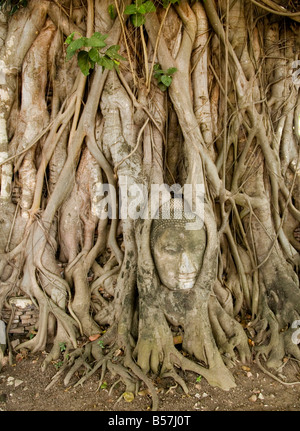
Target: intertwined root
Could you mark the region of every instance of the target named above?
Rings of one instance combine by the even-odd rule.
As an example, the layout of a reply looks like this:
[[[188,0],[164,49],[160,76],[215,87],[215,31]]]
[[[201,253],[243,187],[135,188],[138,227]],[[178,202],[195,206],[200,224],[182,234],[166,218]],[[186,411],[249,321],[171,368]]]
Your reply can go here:
[[[84,369],[84,374],[74,385],[74,387],[81,385],[95,373],[101,370],[101,374],[98,385],[99,390],[104,380],[105,373],[108,371],[114,375],[118,375],[126,387],[126,392],[131,392],[137,394],[140,383],[143,382],[147,386],[152,399],[152,411],[158,410],[158,396],[152,380],[148,375],[145,366],[141,367],[134,361],[132,352],[129,347],[122,350],[115,345],[103,353],[103,345],[100,346],[98,340],[93,342],[89,342],[84,346],[76,349],[71,352],[68,345],[64,353],[64,362],[60,369],[53,377],[51,383],[47,386],[45,390],[50,389],[59,379],[63,378],[63,382],[65,386],[70,385],[72,378],[76,375],[79,370]],[[178,367],[184,371],[192,371],[198,375],[202,375],[212,386],[217,386],[226,391],[236,386],[234,380],[231,374],[224,368],[215,367],[210,369],[204,367],[185,357],[176,349],[172,343],[164,344],[163,351],[158,352],[157,345],[148,341],[144,342],[140,342],[136,352],[141,363],[151,362],[148,368],[152,367],[158,372],[154,373],[162,378],[173,378],[182,388],[187,395],[188,389],[184,379],[177,373]],[[47,357],[43,366],[44,368],[51,360]],[[158,356],[162,359],[162,363],[158,364]],[[116,356],[120,351],[122,352],[122,356]],[[152,363],[150,358],[153,358]]]
[[[284,357],[290,355],[300,361],[300,350],[298,344],[295,342],[294,337],[295,328],[293,328],[293,323],[298,321],[299,316],[296,312],[290,313],[289,320],[282,327],[282,322],[286,321],[282,318],[286,313],[285,306],[276,317],[274,313],[270,308],[266,300],[262,301],[262,309],[257,319],[250,324],[256,332],[255,341],[257,345],[256,350],[257,354],[262,355],[266,362],[267,367],[272,370],[278,370],[282,366]]]
[[[235,383],[232,375],[224,364],[215,344],[212,341],[207,333],[204,339],[208,344],[204,343],[207,367],[205,367],[196,362],[202,360],[202,357],[197,356],[198,351],[202,356],[203,334],[197,334],[194,330],[193,345],[193,350],[188,352],[196,361],[186,357],[175,348],[171,331],[163,315],[156,313],[155,319],[147,320],[140,325],[139,338],[133,356],[137,358],[137,363],[145,374],[151,370],[155,375],[168,376],[172,375],[177,382],[186,390],[186,386],[179,377],[176,372],[176,368],[180,368],[185,371],[192,371],[203,376],[212,386],[217,386],[225,390],[235,387]]]
[[[157,370],[160,368],[160,377],[173,377],[176,382],[180,384],[185,392],[187,392],[187,388],[185,383],[176,372],[176,368],[180,368],[184,371],[191,371],[203,376],[207,380],[210,385],[219,387],[226,391],[236,386],[233,377],[223,363],[216,364],[209,368],[202,366],[190,359],[184,356],[174,347],[173,343],[165,343],[161,350],[158,349],[156,343],[148,340],[139,344],[140,353],[138,352],[139,361],[142,365],[145,373],[145,367]],[[158,361],[160,357],[161,362]],[[148,363],[150,365],[144,365]]]
[[[117,341],[117,334],[112,328],[101,338],[86,344],[71,351],[72,346],[69,344],[65,346],[63,365],[53,378],[47,389],[54,385],[62,377],[64,385],[68,385],[79,370],[84,369],[84,375],[76,382],[75,386],[82,384],[95,373],[101,370],[101,374],[99,382],[99,388],[104,380],[105,373],[109,371],[114,375],[119,375],[125,385],[128,392],[137,393],[139,385],[142,381],[148,387],[152,400],[152,410],[158,410],[158,399],[157,392],[148,373],[164,378],[171,377],[181,386],[185,393],[189,392],[184,380],[178,373],[178,369],[185,371],[191,371],[204,377],[210,385],[218,387],[226,391],[235,386],[234,378],[224,363],[215,345],[210,347],[216,349],[211,351],[206,347],[206,353],[209,358],[209,366],[200,365],[199,359],[191,354],[190,359],[175,347],[172,333],[164,315],[156,312],[156,318],[146,322],[140,321],[138,340],[132,352],[133,341],[127,342],[126,337]],[[57,357],[59,346],[56,342],[56,346],[46,358],[43,368]],[[195,338],[195,352],[197,352],[196,344],[201,344],[199,339]],[[113,338],[108,334],[113,331]],[[232,351],[234,347],[231,339]],[[235,340],[240,338],[236,335]],[[114,341],[109,343],[109,339]]]
[[[233,360],[234,362],[238,352],[238,356],[241,362],[245,364],[251,362],[251,354],[248,342],[248,338],[240,323],[235,320],[233,316],[229,315],[221,306],[219,302],[212,296],[209,306],[209,316],[214,338],[221,354],[224,355],[224,360],[229,367]]]

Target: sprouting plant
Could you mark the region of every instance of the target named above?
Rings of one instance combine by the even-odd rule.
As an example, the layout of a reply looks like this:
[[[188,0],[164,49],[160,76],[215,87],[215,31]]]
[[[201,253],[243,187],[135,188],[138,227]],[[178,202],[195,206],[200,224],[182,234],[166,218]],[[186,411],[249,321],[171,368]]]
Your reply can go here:
[[[166,91],[167,88],[171,85],[172,81],[172,76],[177,70],[178,69],[174,67],[170,68],[165,71],[162,70],[159,64],[155,64],[153,69],[155,78],[158,82],[158,86],[161,90],[162,91]]]
[[[100,389],[106,389],[108,384],[107,385],[107,381],[106,383],[105,381],[101,384]]]
[[[196,379],[196,381],[197,383],[201,381],[202,377],[202,375],[199,375]]]
[[[37,329],[35,327],[29,334],[29,338],[30,340],[34,338],[37,333]]]
[[[0,10],[3,9],[4,11],[9,10],[10,15],[12,15],[20,9],[20,8],[25,7],[27,6],[28,2],[27,0],[0,0]]]
[[[107,46],[105,40],[109,36],[96,32],[89,38],[81,36],[74,40],[75,32],[71,33],[64,42],[68,45],[66,55],[66,61],[69,61],[75,54],[77,52],[78,65],[82,73],[86,76],[90,74],[90,69],[94,69],[96,63],[100,65],[105,69],[112,70],[114,67],[118,72],[118,67],[120,63],[120,59],[126,61],[126,59],[118,53],[120,46],[118,45],[112,45],[103,52],[102,50]],[[81,48],[89,48],[88,50]]]
[[[98,344],[103,350],[105,346],[104,345],[103,340],[99,340],[97,344]]]
[[[143,25],[145,22],[145,16],[147,13],[154,12],[156,11],[156,7],[154,5],[152,1],[135,0],[134,4],[129,5],[125,8],[124,12],[126,15],[130,15],[130,18],[132,23],[135,27],[139,27]]]
[[[59,342],[60,351],[63,353],[66,349],[66,343],[65,342],[61,342],[60,344]]]
[[[113,21],[116,17],[116,13],[115,6],[112,4],[111,3],[108,7],[108,12],[110,16],[110,17]]]
[[[59,361],[55,363],[54,364],[55,368],[58,369],[63,365],[63,361]]]

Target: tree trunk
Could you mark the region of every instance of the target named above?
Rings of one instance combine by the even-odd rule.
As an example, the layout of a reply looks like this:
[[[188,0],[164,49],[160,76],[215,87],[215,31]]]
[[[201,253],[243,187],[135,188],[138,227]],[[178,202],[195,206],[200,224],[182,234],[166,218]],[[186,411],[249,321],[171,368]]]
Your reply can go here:
[[[44,366],[60,357],[62,344],[66,347],[63,365],[52,384],[65,372],[65,385],[76,380],[75,372],[82,366],[91,369],[77,383],[81,383],[102,367],[102,380],[105,370],[120,375],[128,391],[133,392],[141,380],[148,386],[153,398],[153,410],[159,407],[152,376],[171,377],[187,390],[178,368],[201,374],[212,385],[228,390],[236,385],[229,369],[238,360],[244,363],[263,357],[267,366],[275,376],[285,356],[290,355],[300,361],[299,339],[295,335],[300,316],[299,263],[300,240],[299,159],[299,15],[290,4],[284,8],[275,2],[234,1],[171,2],[125,2],[65,0],[61,2],[29,0],[25,8],[18,2],[5,1],[0,12],[0,312],[11,296],[29,296],[39,308],[38,332],[17,347],[39,352],[51,344]],[[18,6],[15,13],[9,14],[12,4]],[[77,55],[69,55],[73,46]]]

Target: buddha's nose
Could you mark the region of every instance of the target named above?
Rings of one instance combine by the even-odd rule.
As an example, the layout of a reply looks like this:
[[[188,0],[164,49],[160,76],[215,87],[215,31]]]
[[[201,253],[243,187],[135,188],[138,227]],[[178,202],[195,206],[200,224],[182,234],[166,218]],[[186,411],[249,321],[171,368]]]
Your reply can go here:
[[[182,274],[191,274],[195,273],[196,269],[191,259],[187,253],[185,252],[183,252],[181,256],[180,264],[179,269],[179,273]]]

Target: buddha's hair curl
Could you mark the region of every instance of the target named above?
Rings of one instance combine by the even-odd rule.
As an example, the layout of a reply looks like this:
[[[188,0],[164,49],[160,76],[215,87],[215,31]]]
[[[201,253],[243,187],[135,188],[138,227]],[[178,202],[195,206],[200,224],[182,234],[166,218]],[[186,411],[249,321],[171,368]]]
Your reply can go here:
[[[176,198],[171,198],[159,207],[152,222],[150,239],[152,251],[156,240],[163,230],[169,227],[185,229],[188,222],[189,223],[197,223],[202,226],[202,223],[200,224],[200,218],[194,213],[192,211],[187,201],[184,201],[184,199]]]

